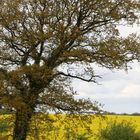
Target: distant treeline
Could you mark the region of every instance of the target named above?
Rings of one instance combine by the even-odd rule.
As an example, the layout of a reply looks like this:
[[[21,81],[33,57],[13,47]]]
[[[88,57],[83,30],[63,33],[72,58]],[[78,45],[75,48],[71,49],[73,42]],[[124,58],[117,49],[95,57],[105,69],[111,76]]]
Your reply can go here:
[[[131,113],[121,113],[109,112],[105,111],[101,114],[110,115],[129,115],[136,116],[140,116],[140,113],[139,112]]]
[[[112,112],[104,111],[100,114],[105,115],[123,115],[136,116],[140,116],[140,112],[136,112],[129,114],[131,113],[118,113]],[[0,114],[10,114],[15,112],[16,111],[12,108],[6,107],[0,107]]]

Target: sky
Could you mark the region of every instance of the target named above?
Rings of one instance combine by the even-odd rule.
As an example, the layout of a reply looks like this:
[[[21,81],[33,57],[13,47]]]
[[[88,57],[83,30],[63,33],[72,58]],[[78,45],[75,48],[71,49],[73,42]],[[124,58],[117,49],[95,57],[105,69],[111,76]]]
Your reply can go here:
[[[102,76],[102,78],[97,80],[99,84],[92,83],[88,83],[78,80],[73,81],[74,90],[75,89],[80,94],[77,96],[84,98],[89,98],[94,101],[97,101],[103,105],[103,110],[111,112],[120,113],[131,113],[140,112],[140,65],[136,62],[133,63],[129,65],[133,68],[128,70],[128,72],[127,72],[123,70],[114,70],[112,71],[105,68],[97,67],[99,66],[94,65],[95,71],[95,73]],[[124,37],[132,33],[137,33],[137,35],[140,35],[140,25],[134,25],[133,27],[131,26],[122,26],[118,27],[120,32],[120,35]]]

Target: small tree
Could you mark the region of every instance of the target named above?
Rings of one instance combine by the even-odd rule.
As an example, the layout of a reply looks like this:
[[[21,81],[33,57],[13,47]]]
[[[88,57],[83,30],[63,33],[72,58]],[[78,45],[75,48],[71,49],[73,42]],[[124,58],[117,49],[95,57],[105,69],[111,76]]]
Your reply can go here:
[[[48,111],[65,111],[68,113],[79,113],[98,112],[99,110],[98,106],[89,100],[81,99],[77,100],[74,98],[74,94],[70,86],[70,80],[76,78],[88,82],[96,82],[97,75],[95,75],[94,70],[91,64],[95,63],[101,66],[111,69],[127,69],[127,63],[135,59],[139,59],[139,45],[137,41],[137,37],[134,35],[124,39],[119,37],[119,33],[116,27],[119,23],[132,24],[138,19],[137,14],[140,8],[138,0],[59,0],[1,0],[0,3],[0,104],[14,108],[16,112],[16,116],[15,125],[13,133],[13,140],[25,140],[26,138],[29,127],[30,120],[38,104],[39,105],[46,106]],[[78,71],[76,71],[76,66],[78,67]]]

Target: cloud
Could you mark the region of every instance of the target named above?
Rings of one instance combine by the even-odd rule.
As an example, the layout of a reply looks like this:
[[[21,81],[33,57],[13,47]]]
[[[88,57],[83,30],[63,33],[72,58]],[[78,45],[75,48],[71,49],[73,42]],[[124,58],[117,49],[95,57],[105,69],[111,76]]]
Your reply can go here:
[[[122,98],[109,98],[105,100],[105,99],[100,98],[98,101],[104,105],[103,109],[107,111],[119,113],[129,113],[140,112],[140,99],[138,98],[125,98],[125,100]]]
[[[134,68],[132,69],[130,69],[126,74],[126,72],[122,70],[118,71],[114,70],[113,72],[109,70],[102,68],[96,66],[95,68],[96,74],[98,74],[102,75],[102,79],[98,79],[98,81],[100,84],[100,85],[93,83],[88,83],[78,80],[73,81],[73,86],[76,91],[77,89],[79,96],[78,94],[77,98],[90,98],[91,100],[95,100],[105,105],[104,108],[105,110],[115,112],[121,113],[125,112],[129,113],[136,112],[140,112],[140,68],[139,64],[135,62],[136,63],[130,65]]]
[[[125,87],[121,92],[119,96],[119,97],[128,98],[136,98],[134,97],[139,98],[140,98],[140,83],[139,85],[137,84],[127,84],[129,85]]]

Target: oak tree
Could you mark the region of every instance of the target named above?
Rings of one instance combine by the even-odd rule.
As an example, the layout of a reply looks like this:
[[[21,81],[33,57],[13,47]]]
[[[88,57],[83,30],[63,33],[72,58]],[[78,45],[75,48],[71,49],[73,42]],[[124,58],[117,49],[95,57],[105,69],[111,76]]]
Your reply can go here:
[[[139,0],[11,0],[1,0],[0,3],[0,104],[14,108],[15,112],[15,125],[13,133],[13,140],[25,140],[28,132],[31,118],[37,107],[41,105],[46,107],[48,111],[64,111],[67,113],[81,113],[98,112],[99,110],[98,106],[89,100],[83,99],[76,99],[69,82],[73,79],[78,79],[89,82],[96,82],[97,75],[95,75],[94,70],[93,63],[109,69],[127,69],[128,62],[139,59],[140,52],[138,38],[134,35],[124,38],[120,37],[117,27],[119,24],[132,25],[138,20],[138,15],[140,8]]]

